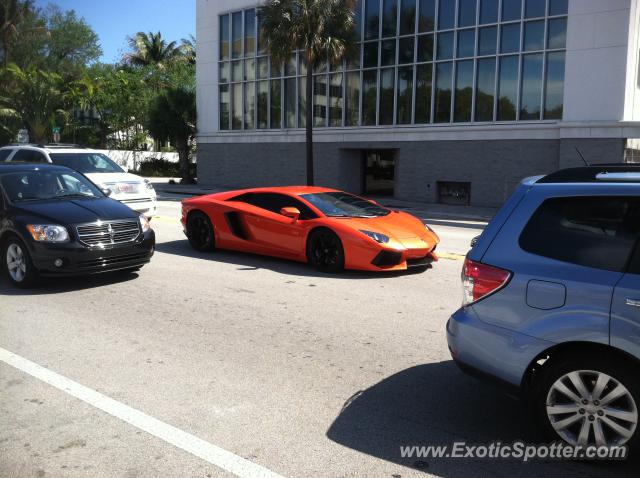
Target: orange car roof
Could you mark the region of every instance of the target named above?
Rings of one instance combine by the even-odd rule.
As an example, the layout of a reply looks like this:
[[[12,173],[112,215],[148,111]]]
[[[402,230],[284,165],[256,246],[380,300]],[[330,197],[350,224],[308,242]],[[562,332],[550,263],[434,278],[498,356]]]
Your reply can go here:
[[[241,194],[247,192],[278,192],[291,194],[296,195],[327,192],[336,192],[337,190],[328,188],[313,186],[282,186],[280,187],[265,187],[246,189],[231,191],[229,193]]]

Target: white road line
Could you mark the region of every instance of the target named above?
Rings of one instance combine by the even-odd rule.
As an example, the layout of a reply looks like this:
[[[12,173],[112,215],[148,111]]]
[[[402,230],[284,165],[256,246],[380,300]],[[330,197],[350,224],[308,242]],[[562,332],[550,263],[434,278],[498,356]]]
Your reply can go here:
[[[177,447],[241,478],[282,478],[281,476],[259,465],[150,416],[54,372],[0,347],[0,361],[5,363],[95,407]]]

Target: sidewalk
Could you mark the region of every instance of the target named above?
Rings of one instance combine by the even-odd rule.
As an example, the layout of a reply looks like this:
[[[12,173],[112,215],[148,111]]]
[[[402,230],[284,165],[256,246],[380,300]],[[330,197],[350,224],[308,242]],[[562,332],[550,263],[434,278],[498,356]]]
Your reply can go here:
[[[390,208],[403,210],[424,219],[432,218],[437,219],[447,219],[455,221],[462,221],[482,223],[486,223],[494,216],[498,209],[494,208],[450,205],[436,204],[413,201],[407,201],[386,197],[370,196],[369,198],[374,200],[382,205]],[[153,184],[156,190],[160,193],[182,195],[186,197],[191,196],[210,194],[227,190],[224,188],[207,188],[194,185],[168,184],[170,179],[174,179],[177,183],[180,178],[148,178]]]

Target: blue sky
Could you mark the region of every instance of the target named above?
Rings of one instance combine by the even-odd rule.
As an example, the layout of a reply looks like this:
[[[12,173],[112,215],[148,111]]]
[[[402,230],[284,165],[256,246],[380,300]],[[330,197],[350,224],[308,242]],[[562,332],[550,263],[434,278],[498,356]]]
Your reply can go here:
[[[110,63],[119,60],[123,51],[126,50],[126,37],[134,35],[137,31],[160,31],[165,39],[178,41],[182,38],[186,38],[191,34],[195,35],[195,0],[59,0],[55,1],[45,0],[36,0],[37,7],[44,7],[50,3],[54,3],[64,10],[75,10],[79,17],[83,17],[98,35],[103,52],[101,61]]]

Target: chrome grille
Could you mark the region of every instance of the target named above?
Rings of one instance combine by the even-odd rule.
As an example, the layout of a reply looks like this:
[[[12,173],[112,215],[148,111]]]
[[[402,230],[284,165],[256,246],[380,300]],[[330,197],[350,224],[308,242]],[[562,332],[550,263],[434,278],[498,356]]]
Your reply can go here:
[[[76,227],[79,241],[91,247],[106,247],[129,243],[134,241],[141,233],[140,226],[137,220],[121,220],[119,221],[108,221],[104,222],[100,221],[93,223],[80,225]]]

